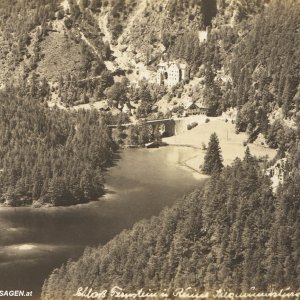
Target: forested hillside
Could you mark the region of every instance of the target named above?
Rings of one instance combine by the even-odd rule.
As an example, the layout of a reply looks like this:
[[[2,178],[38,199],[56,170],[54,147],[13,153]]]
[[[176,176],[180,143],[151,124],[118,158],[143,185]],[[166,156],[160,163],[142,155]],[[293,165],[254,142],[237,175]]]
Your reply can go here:
[[[68,106],[108,99],[107,89],[115,83],[113,76],[118,74],[129,79],[129,84],[132,85],[130,74],[140,70],[133,67],[132,60],[143,64],[153,72],[160,58],[182,60],[188,63],[192,77],[202,78],[193,88],[204,91],[193,95],[194,99],[204,102],[208,107],[208,114],[212,116],[220,114],[231,107],[238,107],[237,131],[246,131],[251,135],[260,132],[267,134],[271,112],[278,111],[286,118],[292,118],[296,116],[299,104],[299,91],[300,5],[298,0],[246,1],[220,0],[210,1],[205,0],[189,1],[162,0],[156,1],[101,1],[93,0],[69,1],[46,0],[42,1],[30,0],[22,1],[1,1],[0,14],[1,14],[0,35],[2,41],[0,49],[2,66],[1,73],[1,84],[13,80],[18,82],[36,76],[40,81],[45,80],[50,87],[49,99],[58,100]],[[199,43],[199,34],[209,28],[206,42]],[[150,105],[160,98],[152,99],[150,103],[143,103],[143,99],[138,98],[143,107]],[[179,92],[169,91],[169,99],[181,92],[182,87],[177,87]],[[122,54],[126,61],[119,65]]]
[[[299,219],[300,213],[300,204],[299,149],[294,145],[285,174],[286,179],[275,196],[271,191],[269,178],[264,176],[256,159],[247,151],[243,160],[236,159],[232,166],[224,168],[220,176],[214,176],[209,180],[204,189],[197,190],[179,201],[173,208],[164,210],[158,217],[137,223],[132,230],[123,232],[106,245],[98,248],[87,248],[79,261],[70,261],[58,269],[54,270],[44,284],[42,299],[70,299],[80,286],[88,286],[97,292],[117,285],[129,292],[136,291],[141,288],[157,291],[167,290],[170,294],[174,289],[192,287],[200,291],[215,291],[220,288],[237,292],[245,292],[254,286],[259,291],[279,290],[287,286],[296,291],[300,285]]]
[[[196,34],[190,33],[178,37],[180,43],[174,43],[170,50],[171,55],[187,60],[191,65],[197,77],[197,68],[203,64],[204,80],[204,99],[208,106],[209,114],[217,115],[230,107],[237,107],[239,111],[237,122],[237,131],[247,131],[250,135],[257,129],[266,134],[269,125],[267,116],[273,111],[280,108],[283,116],[289,118],[295,116],[299,109],[299,96],[295,96],[299,88],[299,75],[300,33],[299,29],[300,19],[300,2],[291,0],[286,1],[274,0],[264,6],[264,1],[259,1],[260,5],[256,4],[243,5],[244,10],[252,6],[251,17],[245,12],[235,10],[234,19],[236,23],[228,22],[228,14],[233,9],[231,6],[220,8],[212,26],[207,43],[199,46]]]
[[[275,0],[271,1],[248,1],[238,4],[230,1],[218,2],[217,16],[213,19],[207,42],[199,45],[196,32],[191,32],[178,36],[178,43],[174,43],[168,50],[171,57],[180,58],[189,62],[194,76],[203,78],[198,88],[203,90],[202,96],[193,95],[194,99],[202,98],[208,109],[208,115],[216,116],[230,108],[236,107],[238,111],[236,122],[236,132],[244,131],[248,133],[250,142],[256,139],[258,133],[264,134],[270,147],[278,148],[280,143],[283,151],[289,148],[289,140],[295,140],[290,128],[299,114],[300,88],[300,67],[299,63],[300,47],[300,2],[292,0],[284,1]],[[282,144],[280,140],[286,141]]]
[[[0,37],[1,41],[0,56],[2,67],[0,74],[1,85],[16,83],[29,80],[34,77],[40,81],[45,80],[51,88],[49,100],[54,99],[60,99],[67,104],[82,100],[83,104],[87,97],[98,97],[99,91],[97,79],[106,68],[103,61],[110,57],[109,45],[103,42],[97,21],[91,10],[85,10],[84,1],[80,1],[78,5],[76,1],[65,1],[65,6],[59,0],[48,0],[42,1],[32,0],[1,1],[0,14],[1,18],[0,25]],[[79,81],[83,79],[95,77],[95,81]],[[83,100],[81,94],[86,94]]]
[[[111,163],[113,149],[113,145],[110,139],[105,122],[104,117],[95,111],[81,111],[77,113],[70,113],[56,108],[50,109],[40,105],[39,99],[28,96],[24,97],[21,92],[12,88],[0,94],[0,146],[0,203],[11,206],[33,205],[70,205],[95,200],[103,194],[104,186],[103,169]]]
[[[240,108],[240,112],[237,122],[237,126],[239,130],[247,129],[250,133],[258,126],[264,133],[267,125],[264,121],[267,115],[276,109],[281,108],[284,117],[291,117],[296,115],[299,111],[300,98],[295,96],[300,86],[300,63],[299,59],[300,51],[300,5],[299,1],[275,1],[270,4],[267,10],[254,20],[253,28],[234,50],[230,69],[233,81],[233,88],[234,92],[231,96],[231,100]]]

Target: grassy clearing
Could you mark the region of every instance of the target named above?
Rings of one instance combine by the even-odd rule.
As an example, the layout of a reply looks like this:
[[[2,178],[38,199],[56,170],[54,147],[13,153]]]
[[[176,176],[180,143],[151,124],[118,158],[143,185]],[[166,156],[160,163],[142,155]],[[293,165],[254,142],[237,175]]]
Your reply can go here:
[[[169,137],[164,139],[165,142],[171,145],[179,145],[191,146],[199,148],[199,155],[191,158],[185,162],[185,164],[195,170],[199,170],[199,166],[203,164],[205,152],[202,148],[203,143],[207,146],[211,134],[215,131],[218,136],[225,166],[231,164],[236,157],[242,158],[246,148],[243,143],[247,140],[247,135],[244,133],[235,134],[235,125],[230,122],[216,118],[210,118],[210,122],[204,124],[203,117],[198,117],[198,126],[189,131],[183,132],[175,136]],[[251,154],[258,157],[268,156],[271,160],[276,154],[276,150],[260,145],[252,144],[248,144]],[[191,117],[190,122],[197,121],[197,117]]]

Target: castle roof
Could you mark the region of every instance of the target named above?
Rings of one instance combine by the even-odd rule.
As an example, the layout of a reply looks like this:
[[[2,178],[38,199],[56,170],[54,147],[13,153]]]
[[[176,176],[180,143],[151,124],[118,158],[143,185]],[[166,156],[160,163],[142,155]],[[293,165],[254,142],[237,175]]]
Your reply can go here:
[[[181,63],[177,61],[173,61],[165,62],[161,59],[160,64],[159,62],[158,67],[171,67],[172,65],[176,65],[178,69],[185,69],[187,68],[187,64],[185,63]]]

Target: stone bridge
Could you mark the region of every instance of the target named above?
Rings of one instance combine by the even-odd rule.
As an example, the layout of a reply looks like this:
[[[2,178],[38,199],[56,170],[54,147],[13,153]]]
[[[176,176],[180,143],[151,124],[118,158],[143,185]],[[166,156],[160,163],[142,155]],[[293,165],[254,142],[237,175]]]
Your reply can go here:
[[[171,118],[167,119],[166,119],[147,120],[141,123],[131,123],[116,125],[108,125],[109,128],[116,128],[120,127],[123,128],[127,128],[132,126],[136,126],[143,125],[143,124],[150,125],[152,128],[152,132],[154,132],[158,129],[161,133],[161,135],[165,137],[172,136],[176,134],[176,122],[179,121]]]

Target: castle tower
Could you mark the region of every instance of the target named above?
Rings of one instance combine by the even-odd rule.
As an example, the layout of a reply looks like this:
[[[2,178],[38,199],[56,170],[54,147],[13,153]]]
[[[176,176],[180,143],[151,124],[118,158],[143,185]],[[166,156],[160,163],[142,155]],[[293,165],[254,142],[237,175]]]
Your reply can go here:
[[[164,84],[165,79],[168,79],[168,72],[167,74],[168,65],[165,61],[164,63],[161,57],[161,60],[159,64],[158,63],[157,76],[157,82],[159,85]]]

